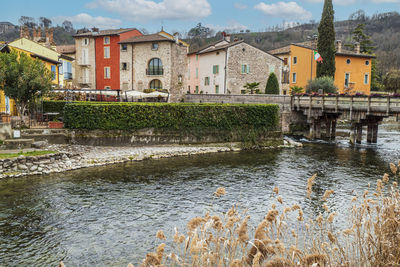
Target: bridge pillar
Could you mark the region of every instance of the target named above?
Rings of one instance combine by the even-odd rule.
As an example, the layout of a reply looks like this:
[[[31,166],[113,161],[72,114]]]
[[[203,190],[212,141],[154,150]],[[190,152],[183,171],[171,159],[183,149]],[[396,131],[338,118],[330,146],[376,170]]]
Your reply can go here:
[[[315,138],[317,139],[321,139],[321,122],[320,120],[316,120],[314,121],[315,125]]]
[[[328,138],[326,139],[331,140],[331,130],[332,120],[330,119],[328,119],[325,121],[326,125],[326,129],[325,138]]]
[[[378,123],[376,122],[374,123],[370,123],[368,124],[367,137],[367,142],[370,143],[377,143],[378,131]]]
[[[330,138],[331,140],[335,140],[336,138],[336,128],[337,120],[336,118],[332,120],[331,123],[331,131]]]
[[[350,142],[351,144],[355,144],[356,131],[356,127],[354,123],[351,124],[350,137]]]
[[[361,144],[362,140],[362,130],[363,128],[361,123],[357,123],[356,126],[356,143]]]

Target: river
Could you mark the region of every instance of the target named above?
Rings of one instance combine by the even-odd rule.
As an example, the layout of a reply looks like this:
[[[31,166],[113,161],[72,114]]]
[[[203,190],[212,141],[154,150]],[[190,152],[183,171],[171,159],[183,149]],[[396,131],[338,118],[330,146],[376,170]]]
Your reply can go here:
[[[217,212],[227,211],[233,203],[248,211],[254,225],[262,219],[273,201],[272,189],[277,185],[287,205],[298,203],[303,207],[306,218],[315,216],[322,211],[320,199],[326,189],[332,189],[336,192],[328,201],[328,205],[339,214],[336,220],[337,227],[344,227],[351,196],[366,189],[369,183],[375,185],[376,180],[389,171],[388,162],[400,160],[400,125],[393,122],[380,127],[378,144],[350,146],[345,138],[332,143],[322,142],[305,142],[304,148],[294,149],[279,149],[234,153],[223,153],[155,160],[87,169],[51,175],[0,180],[0,266],[56,266],[61,259],[67,266],[126,266],[128,262],[137,263],[158,244],[154,234],[161,228],[171,238],[175,226],[183,232],[188,220],[209,210]],[[306,180],[314,173],[318,174],[311,200],[306,198]],[[226,188],[227,195],[219,199],[212,198],[213,191],[222,186]]]

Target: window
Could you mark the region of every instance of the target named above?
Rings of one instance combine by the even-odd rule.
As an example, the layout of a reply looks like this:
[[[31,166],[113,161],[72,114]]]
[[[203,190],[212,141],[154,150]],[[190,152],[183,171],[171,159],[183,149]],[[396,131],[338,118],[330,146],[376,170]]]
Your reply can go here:
[[[215,93],[218,94],[219,94],[219,85],[215,85]]]
[[[284,65],[287,65],[288,63],[288,58],[284,58]]]
[[[110,44],[110,37],[104,37],[104,43],[105,45]]]
[[[88,65],[89,63],[89,53],[88,48],[83,48],[82,51],[82,64],[84,65]]]
[[[350,64],[351,62],[350,58],[349,60],[348,58],[346,61],[347,64]]]
[[[345,73],[345,80],[344,85],[347,89],[349,87],[350,79],[350,74],[349,73]]]
[[[110,47],[104,47],[104,58],[110,58]]]
[[[153,89],[158,90],[162,89],[162,84],[160,80],[154,79],[156,80],[152,80],[149,85],[150,89]]]
[[[365,62],[365,66],[366,64],[368,67],[369,63],[369,60],[366,60]]]
[[[124,62],[122,62],[121,65],[121,70],[128,70],[128,63]]]
[[[198,55],[196,55],[196,61],[198,61]]]
[[[369,84],[369,74],[364,74],[364,83],[365,85]]]
[[[297,64],[297,57],[293,57],[293,64]]]
[[[104,78],[106,79],[110,79],[111,78],[110,67],[105,67],[104,70]]]
[[[109,86],[105,86],[104,89],[106,90],[110,90],[112,88]]]
[[[52,78],[53,81],[56,80],[56,67],[57,66],[53,65],[51,66]]]
[[[274,73],[275,71],[275,66],[274,65],[270,65],[269,68],[270,73]]]
[[[199,92],[199,86],[196,86],[195,89],[195,93],[198,94]]]
[[[189,84],[188,89],[189,94],[190,92],[190,90],[191,88]]]
[[[219,65],[214,65],[213,68],[213,74],[219,74]]]
[[[197,67],[196,69],[196,78],[200,77],[199,76],[199,71]]]
[[[157,58],[154,58],[150,60],[148,66],[147,75],[163,75],[163,67],[161,59]]]
[[[121,44],[121,51],[126,52],[127,50],[127,44]]]
[[[210,85],[210,78],[209,77],[205,77],[205,84],[206,86]]]
[[[85,68],[83,74],[82,83],[87,84],[89,83],[89,69],[87,68]]]
[[[151,49],[154,50],[158,50],[159,46],[159,44],[157,43],[152,43]]]
[[[292,83],[296,83],[297,81],[297,74],[295,73],[293,73],[292,78]]]
[[[241,73],[244,74],[249,74],[250,72],[250,70],[249,65],[245,64],[242,64],[241,67]]]
[[[82,38],[82,45],[85,46],[89,45],[89,39],[88,38],[84,38],[83,40]]]

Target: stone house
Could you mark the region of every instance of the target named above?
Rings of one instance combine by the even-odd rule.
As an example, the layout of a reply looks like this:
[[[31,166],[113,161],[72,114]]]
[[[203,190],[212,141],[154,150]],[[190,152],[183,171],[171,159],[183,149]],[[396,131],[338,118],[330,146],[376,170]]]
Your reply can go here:
[[[187,72],[187,62],[188,44],[178,39],[177,35],[173,36],[162,31],[160,33],[131,37],[118,43],[121,45],[120,54],[121,63],[120,80],[120,86],[122,90],[127,90],[144,91],[145,89],[162,90],[168,91],[171,95],[171,101],[176,101],[183,95],[186,82],[185,76]]]
[[[225,35],[222,40],[207,46],[189,54],[190,61],[189,66],[189,71],[196,69],[196,74],[189,73],[188,91],[192,93],[217,94],[241,94],[245,84],[256,82],[260,83],[258,89],[263,93],[270,73],[274,72],[280,83],[283,64],[283,60],[248,44],[241,40],[231,42],[229,35]]]
[[[354,50],[343,49],[341,40],[336,40],[335,64],[336,68],[335,73],[334,82],[340,93],[356,94],[357,93],[370,94],[371,84],[371,61],[376,56],[360,53],[360,47],[357,43]],[[285,85],[284,90],[284,94],[289,94],[291,90],[290,87],[297,86],[305,89],[309,81],[316,78],[317,63],[314,57],[314,51],[317,51],[317,40],[313,40],[299,43],[296,43],[280,48],[269,51],[269,53],[276,55],[284,60],[285,68],[287,74],[284,80]]]

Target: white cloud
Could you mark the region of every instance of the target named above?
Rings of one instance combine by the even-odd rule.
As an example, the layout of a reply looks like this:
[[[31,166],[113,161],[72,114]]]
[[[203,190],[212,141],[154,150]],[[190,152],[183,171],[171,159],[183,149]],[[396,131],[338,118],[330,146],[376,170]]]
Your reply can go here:
[[[239,3],[235,3],[234,6],[236,9],[243,9],[241,10],[246,9],[249,7],[247,5]]]
[[[210,24],[204,25],[207,27],[217,32],[220,31],[235,32],[239,32],[242,30],[247,30],[248,28],[247,26],[243,25],[236,21],[230,21],[227,26],[216,25]]]
[[[255,6],[255,9],[257,9],[266,15],[272,16],[275,17],[281,17],[281,18],[306,20],[312,18],[312,13],[306,10],[295,2],[291,1],[293,2],[279,2],[271,4],[267,4],[263,2],[261,2]]]
[[[122,24],[122,21],[118,19],[114,19],[100,16],[94,17],[86,13],[81,13],[74,16],[61,16],[53,17],[53,21],[57,23],[61,23],[66,20],[68,20],[75,24],[87,27],[96,27],[104,29],[107,28],[117,28],[118,25]]]
[[[188,20],[202,18],[211,15],[211,7],[207,0],[163,0],[159,2],[147,0],[94,0],[85,6],[89,8],[100,8],[110,12],[116,13],[130,21],[147,21],[164,19],[173,20]]]

